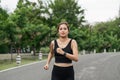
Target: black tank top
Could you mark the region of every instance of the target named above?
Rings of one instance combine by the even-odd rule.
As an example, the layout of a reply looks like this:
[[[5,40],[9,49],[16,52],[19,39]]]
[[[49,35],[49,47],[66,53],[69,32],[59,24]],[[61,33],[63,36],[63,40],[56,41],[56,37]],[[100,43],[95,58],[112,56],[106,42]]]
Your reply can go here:
[[[57,53],[56,49],[59,47],[57,41],[55,39],[54,44],[55,42],[54,50],[55,62],[58,63],[72,63],[72,60],[71,60],[64,56],[58,53]],[[72,38],[64,49],[63,47],[62,50],[66,52],[66,53],[73,54],[73,52],[71,48],[71,44]]]

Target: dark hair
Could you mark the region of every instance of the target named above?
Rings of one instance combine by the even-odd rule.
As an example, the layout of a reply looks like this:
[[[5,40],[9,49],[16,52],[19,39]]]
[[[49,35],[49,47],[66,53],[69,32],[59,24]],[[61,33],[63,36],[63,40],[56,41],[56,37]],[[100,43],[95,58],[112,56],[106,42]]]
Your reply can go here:
[[[68,22],[62,22],[60,23],[59,23],[57,27],[57,32],[59,29],[60,25],[65,24],[67,27],[69,32],[69,26]]]

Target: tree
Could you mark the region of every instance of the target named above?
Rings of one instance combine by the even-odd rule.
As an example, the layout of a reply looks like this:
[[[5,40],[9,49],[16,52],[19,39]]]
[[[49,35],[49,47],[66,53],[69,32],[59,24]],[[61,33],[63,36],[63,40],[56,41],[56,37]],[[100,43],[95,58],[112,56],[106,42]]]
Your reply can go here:
[[[97,37],[98,40],[97,45],[98,43],[98,47],[97,47],[99,50],[100,51],[106,48],[108,52],[109,51],[113,51],[113,49],[115,49],[120,50],[120,46],[118,44],[120,43],[119,34],[119,29],[120,31],[119,25],[120,23],[119,18],[114,19],[116,20],[111,20],[106,22],[102,22],[95,24],[94,29],[96,31],[96,35],[98,35],[98,39]]]
[[[8,17],[9,16],[6,10],[2,9],[2,7],[0,7],[0,45],[3,44],[5,44],[7,42],[6,37],[7,33],[6,35],[5,29],[5,25]]]
[[[6,24],[7,19],[9,16],[6,9],[5,11],[0,5],[0,53],[5,53],[9,51],[9,49],[7,45],[7,44],[9,41],[7,37],[6,28],[6,26],[7,22]]]
[[[81,26],[84,21],[85,23],[84,16],[84,9],[80,8],[82,7],[78,5],[77,2],[78,1],[72,0],[50,0],[50,2],[49,6],[52,10],[52,22],[53,20],[52,24],[55,25],[56,25],[60,22],[62,21],[60,20],[65,20],[71,25],[74,27],[80,27]]]
[[[38,0],[38,1],[37,5],[35,2],[31,2],[27,0],[19,0],[18,3],[17,7],[14,12],[15,17],[16,16],[15,20],[18,28],[21,32],[22,37],[21,40],[21,47],[27,47],[25,46],[30,45],[32,47],[39,49],[41,45],[42,46],[46,44],[47,44],[47,42],[46,37],[48,36],[49,28],[45,22],[46,22],[45,20],[45,16],[43,16],[41,15],[45,13],[45,6],[44,8],[43,4],[41,0]]]
[[[10,14],[7,13],[7,11],[1,8],[0,9],[0,22],[1,20],[0,25],[0,34],[1,32],[0,37],[0,41],[1,39],[0,47],[2,45],[4,47],[3,45],[6,45],[6,48],[2,49],[5,50],[5,52],[9,50],[6,49],[8,46],[10,51],[9,52],[13,51],[12,50],[13,43],[14,45],[16,41],[15,38],[16,40],[15,36],[17,32],[16,29],[16,25],[12,19],[11,20]]]

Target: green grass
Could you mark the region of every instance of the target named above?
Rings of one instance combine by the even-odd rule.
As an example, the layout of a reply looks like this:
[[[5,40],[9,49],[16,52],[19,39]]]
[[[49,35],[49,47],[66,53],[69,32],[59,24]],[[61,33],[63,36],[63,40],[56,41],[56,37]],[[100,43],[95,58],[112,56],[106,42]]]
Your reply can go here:
[[[13,61],[9,60],[1,60],[0,63],[0,70],[4,70],[10,68],[20,66],[26,64],[32,63],[35,62],[40,61],[37,56],[36,57],[26,58],[22,58],[21,62],[22,63],[18,65],[16,62],[16,60],[11,60]],[[43,57],[43,59],[46,59],[46,57]]]

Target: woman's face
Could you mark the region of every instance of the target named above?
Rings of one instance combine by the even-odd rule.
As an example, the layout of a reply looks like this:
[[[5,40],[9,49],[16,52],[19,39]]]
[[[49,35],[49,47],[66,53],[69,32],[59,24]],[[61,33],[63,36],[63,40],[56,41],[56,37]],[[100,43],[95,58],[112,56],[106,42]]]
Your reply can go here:
[[[69,32],[68,28],[66,24],[62,24],[59,26],[58,33],[60,37],[67,37]]]

